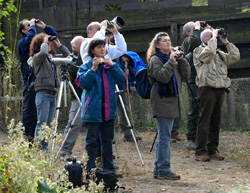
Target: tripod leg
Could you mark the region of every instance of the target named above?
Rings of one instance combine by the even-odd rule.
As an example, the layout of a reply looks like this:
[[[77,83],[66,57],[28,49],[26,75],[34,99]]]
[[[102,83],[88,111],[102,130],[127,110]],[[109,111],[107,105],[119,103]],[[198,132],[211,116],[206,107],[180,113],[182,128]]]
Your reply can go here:
[[[61,106],[62,94],[64,85],[64,81],[66,81],[64,80],[62,81],[61,81],[60,85],[59,92],[57,100],[56,114],[55,119],[56,117],[56,125],[55,127],[53,140],[51,156],[50,165],[51,167],[52,161],[54,148],[55,146],[55,142],[57,130],[57,125],[59,116],[60,106]]]
[[[119,155],[118,155],[118,148],[117,148],[117,143],[116,143],[116,134],[114,133],[114,142],[115,142],[115,148],[116,148],[116,157],[119,158]],[[114,131],[115,132],[115,131]]]
[[[116,85],[115,85],[117,93],[118,92],[119,99],[121,103],[122,107],[124,111],[125,116],[128,123],[128,125],[130,129],[133,139],[135,143],[136,147],[137,150],[143,166],[144,166],[144,163],[142,159],[141,154],[138,147],[135,136],[133,130],[133,129],[130,122],[125,108],[121,95],[119,93],[120,92],[118,86]]]
[[[82,106],[81,102],[72,84],[69,80],[68,82],[69,84],[71,89],[74,94],[74,95],[76,98],[79,104],[79,108],[72,122],[71,123],[67,132],[59,149],[56,155],[56,158],[54,159],[57,159],[60,152],[70,132],[79,114],[81,110],[81,106]]]
[[[69,134],[71,130],[73,125],[74,125],[76,119],[81,110],[81,106],[80,106],[72,122],[69,127],[69,128],[65,136],[59,149],[56,155],[56,158],[54,159],[57,159],[60,152],[65,142],[68,137]]]
[[[155,137],[151,148],[149,153],[151,154],[156,140],[158,135],[158,131],[157,130]]]

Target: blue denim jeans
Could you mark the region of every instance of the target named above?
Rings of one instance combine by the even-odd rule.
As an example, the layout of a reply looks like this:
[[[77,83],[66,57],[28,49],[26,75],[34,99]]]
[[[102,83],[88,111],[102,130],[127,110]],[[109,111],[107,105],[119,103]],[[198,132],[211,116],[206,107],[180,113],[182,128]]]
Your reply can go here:
[[[103,169],[107,169],[115,171],[113,160],[112,142],[114,137],[114,120],[108,120],[110,121],[99,122],[101,123],[91,122],[87,122],[86,125],[86,131],[87,129],[86,137],[86,141],[85,148],[89,157],[89,159],[87,163],[87,171],[90,171],[91,169],[96,167],[95,162],[97,155],[98,157],[99,146],[99,142],[101,147],[101,153],[102,167]],[[99,136],[100,138],[100,142],[99,141]]]
[[[56,95],[52,95],[44,92],[37,92],[36,95],[36,99],[35,99],[37,111],[37,123],[35,131],[35,137],[37,137],[39,133],[40,129],[39,129],[43,123],[46,123],[46,125],[51,126],[51,122],[52,122],[54,117],[56,106]],[[41,144],[43,149],[47,148],[48,146],[44,139]]]
[[[174,120],[173,118],[167,119],[169,118],[159,118],[158,116],[157,120],[158,134],[158,138],[156,147],[156,151],[155,162],[154,161],[155,166],[154,171],[154,175],[157,175],[161,177],[171,173],[170,166],[170,144],[171,132],[173,125]]]

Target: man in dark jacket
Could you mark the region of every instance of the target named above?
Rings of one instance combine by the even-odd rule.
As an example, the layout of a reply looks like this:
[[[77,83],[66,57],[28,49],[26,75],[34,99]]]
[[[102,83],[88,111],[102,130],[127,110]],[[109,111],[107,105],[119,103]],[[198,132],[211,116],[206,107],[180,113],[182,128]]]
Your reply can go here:
[[[183,31],[186,36],[187,36],[183,42],[182,45],[183,50],[185,55],[188,59],[191,68],[190,72],[190,76],[188,80],[187,79],[189,108],[189,111],[187,119],[187,132],[186,136],[188,141],[186,145],[187,149],[191,150],[195,150],[195,141],[196,137],[197,123],[199,116],[199,107],[197,101],[197,94],[198,88],[195,82],[196,74],[196,70],[193,64],[193,50],[201,44],[200,35],[203,28],[207,28],[211,27],[204,22],[197,21],[195,22],[190,22],[186,23],[183,27]],[[203,27],[201,25],[202,23]]]
[[[37,33],[36,27],[38,27],[42,29],[48,34],[53,36],[57,36],[57,32],[51,26],[45,25],[42,21],[34,19],[29,20],[25,19],[19,22],[19,31],[22,36],[22,38],[19,42],[18,46],[19,52],[19,56],[21,63],[21,71],[23,79],[23,112],[22,121],[23,125],[25,128],[25,134],[30,142],[31,142],[34,136],[35,129],[37,122],[35,99],[35,95],[36,95],[34,88],[34,82],[35,78],[34,73],[32,68],[30,68],[27,62],[30,56],[29,54],[30,44],[32,39]]]

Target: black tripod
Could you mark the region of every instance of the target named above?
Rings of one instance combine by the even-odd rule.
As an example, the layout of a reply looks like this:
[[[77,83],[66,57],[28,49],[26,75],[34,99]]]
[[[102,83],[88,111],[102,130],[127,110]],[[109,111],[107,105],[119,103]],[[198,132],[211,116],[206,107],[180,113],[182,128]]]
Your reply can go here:
[[[55,141],[57,132],[57,128],[59,116],[60,109],[61,105],[63,89],[64,91],[65,107],[67,107],[67,94],[66,89],[67,87],[66,82],[68,82],[70,87],[76,98],[79,104],[79,108],[72,122],[69,127],[68,131],[65,136],[63,141],[58,151],[55,159],[57,159],[58,156],[69,134],[71,129],[74,124],[77,117],[80,112],[81,108],[81,102],[74,88],[67,75],[67,64],[62,64],[61,67],[61,79],[59,91],[57,100],[56,113],[55,117],[56,119],[56,126],[55,128],[53,141],[52,148],[52,155],[54,150],[55,145]],[[52,162],[52,157],[51,156],[50,167]],[[76,67],[78,67],[77,65]]]

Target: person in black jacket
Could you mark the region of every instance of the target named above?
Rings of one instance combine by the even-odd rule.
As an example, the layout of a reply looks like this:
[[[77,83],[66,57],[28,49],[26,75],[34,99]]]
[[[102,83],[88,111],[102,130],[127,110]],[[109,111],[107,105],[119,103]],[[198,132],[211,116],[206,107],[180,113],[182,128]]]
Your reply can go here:
[[[28,66],[27,61],[30,55],[29,54],[30,44],[32,39],[37,33],[36,27],[38,27],[44,30],[44,32],[48,34],[53,36],[57,36],[57,33],[54,28],[45,24],[41,20],[37,20],[33,18],[33,19],[29,20],[25,19],[19,22],[19,31],[22,36],[21,40],[20,40],[18,45],[20,62],[21,62],[21,70],[23,81],[23,110],[22,121],[23,125],[25,128],[25,134],[30,142],[33,140],[34,136],[35,129],[37,122],[35,99],[36,93],[34,89],[34,82],[35,78],[33,69]]]

